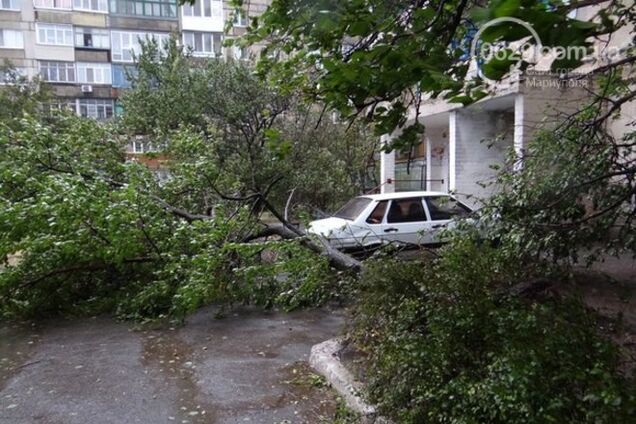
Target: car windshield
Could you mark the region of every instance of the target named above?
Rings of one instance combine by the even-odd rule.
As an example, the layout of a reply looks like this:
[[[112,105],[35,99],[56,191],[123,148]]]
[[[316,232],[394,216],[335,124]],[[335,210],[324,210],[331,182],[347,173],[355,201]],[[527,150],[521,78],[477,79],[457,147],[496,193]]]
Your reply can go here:
[[[347,203],[337,212],[333,215],[336,217],[348,220],[352,220],[356,219],[365,208],[371,203],[371,199],[367,198],[359,197],[351,200]]]

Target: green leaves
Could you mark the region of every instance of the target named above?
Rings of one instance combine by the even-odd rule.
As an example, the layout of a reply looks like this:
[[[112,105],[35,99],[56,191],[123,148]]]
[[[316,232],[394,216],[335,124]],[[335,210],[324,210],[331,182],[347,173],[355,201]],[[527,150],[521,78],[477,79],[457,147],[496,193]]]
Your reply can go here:
[[[535,264],[525,265],[503,248],[493,248],[476,243],[464,234],[442,250],[439,256],[418,262],[397,261],[393,258],[380,259],[370,263],[359,288],[359,301],[354,310],[353,341],[365,355],[365,373],[369,399],[379,406],[381,413],[400,423],[446,423],[451,422],[526,423],[565,422],[592,423],[629,422],[636,399],[631,380],[621,374],[619,353],[612,343],[597,333],[597,318],[574,299],[521,299],[504,295],[511,285],[541,271]]]
[[[492,14],[496,17],[514,16],[514,15],[520,8],[523,0],[501,0],[503,1],[493,2],[492,10]]]
[[[289,308],[322,303],[345,291],[327,261],[293,242],[242,244],[243,240],[259,230],[259,204],[224,200],[222,194],[240,197],[267,190],[268,200],[282,209],[294,189],[290,215],[307,219],[315,208],[330,210],[366,187],[368,163],[378,145],[369,128],[357,124],[350,127],[289,95],[277,92],[255,76],[252,69],[243,64],[212,60],[204,63],[192,61],[172,41],[165,53],[159,53],[155,44],[144,46],[132,88],[124,96],[125,114],[115,123],[100,123],[63,113],[45,119],[25,114],[31,107],[21,101],[0,126],[0,311],[2,318],[111,312],[130,319],[150,319],[167,316],[178,319],[211,302],[225,303],[244,302]],[[128,161],[124,151],[131,138],[165,148],[162,152]],[[170,169],[162,180],[142,162],[148,158]],[[260,257],[265,250],[274,260]]]
[[[300,90],[311,99],[323,102],[346,117],[364,116],[386,134],[400,131],[404,120],[376,110],[380,105],[401,103],[407,106],[401,111],[404,119],[409,106],[414,107],[418,97],[408,95],[416,86],[424,98],[442,96],[466,104],[477,99],[469,93],[479,81],[467,77],[469,59],[466,50],[476,29],[495,18],[514,17],[525,22],[538,32],[544,46],[585,46],[588,39],[604,27],[612,26],[610,19],[599,27],[567,18],[567,9],[559,2],[547,3],[534,0],[492,0],[485,3],[459,0],[442,0],[415,4],[410,1],[387,2],[376,0],[335,1],[274,0],[258,21],[258,27],[251,27],[246,37],[248,43],[266,43],[259,66],[260,74],[285,91]],[[485,43],[535,41],[527,28],[515,22],[504,22],[486,29],[479,38]],[[489,79],[498,80],[504,77],[512,65],[524,66],[519,57],[492,60],[484,66],[484,73]],[[554,66],[573,66],[579,63],[559,61]]]
[[[503,58],[495,57],[480,66],[483,73],[487,78],[494,80],[498,80],[510,73],[511,70],[518,61],[518,60],[514,58],[513,50],[507,49],[501,53]]]

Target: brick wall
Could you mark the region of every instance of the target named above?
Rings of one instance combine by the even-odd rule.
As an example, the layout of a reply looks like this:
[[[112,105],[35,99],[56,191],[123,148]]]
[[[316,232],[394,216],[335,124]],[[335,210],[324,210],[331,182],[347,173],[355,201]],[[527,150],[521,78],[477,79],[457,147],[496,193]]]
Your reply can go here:
[[[500,165],[504,163],[506,155],[513,145],[513,138],[514,118],[511,111],[502,112],[472,111],[464,109],[456,112],[456,128],[454,133],[455,155],[455,189],[459,197],[468,204],[474,206],[480,205],[478,199],[490,196],[496,188],[492,184],[497,171],[492,169],[491,165]]]

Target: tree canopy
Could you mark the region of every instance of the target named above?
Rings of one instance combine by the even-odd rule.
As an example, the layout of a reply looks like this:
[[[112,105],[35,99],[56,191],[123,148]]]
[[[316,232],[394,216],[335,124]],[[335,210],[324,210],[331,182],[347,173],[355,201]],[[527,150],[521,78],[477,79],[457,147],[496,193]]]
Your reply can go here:
[[[259,62],[259,72],[280,87],[301,87],[310,98],[323,102],[349,118],[362,117],[375,123],[376,134],[391,134],[399,128],[402,132],[391,146],[406,148],[418,142],[423,128],[419,124],[406,125],[408,109],[430,98],[445,98],[452,102],[467,104],[488,95],[489,87],[481,77],[469,75],[471,39],[481,25],[495,18],[514,17],[531,25],[537,32],[544,46],[581,46],[590,50],[592,39],[633,23],[633,9],[628,1],[495,0],[486,1],[464,0],[405,0],[395,1],[373,0],[273,0],[272,4],[261,16],[253,18],[244,43],[265,42]],[[506,22],[486,28],[479,40],[493,43],[525,40],[530,35],[527,29],[515,23]],[[515,62],[522,70],[530,64],[520,58],[499,59],[494,57],[481,65],[484,75],[493,80],[504,78]],[[568,17],[568,13],[577,7],[603,3],[595,22],[578,20]],[[560,59],[552,63],[553,69],[575,68],[581,61]],[[248,7],[249,2],[235,0],[236,7]]]
[[[61,111],[44,114],[39,98],[17,86],[2,94],[12,103],[11,113],[0,124],[0,259],[0,309],[5,316],[20,316],[111,311],[130,317],[180,316],[210,302],[245,302],[292,307],[319,302],[331,297],[325,281],[339,282],[325,258],[312,258],[317,247],[306,240],[265,242],[259,234],[268,228],[260,219],[264,209],[278,211],[289,205],[289,216],[298,219],[316,209],[330,208],[364,188],[367,168],[376,144],[362,125],[347,132],[345,125],[321,117],[320,109],[309,106],[290,94],[280,94],[255,77],[246,64],[216,60],[198,61],[180,49],[173,38],[164,49],[151,42],[143,47],[136,72],[130,75],[133,88],[121,97],[125,115],[109,123],[100,123]],[[138,138],[159,148],[148,156],[161,156],[168,162],[169,178],[160,180],[142,162],[126,156],[125,147],[131,138]],[[268,254],[277,260],[262,260]],[[263,243],[246,243],[259,238]],[[283,282],[278,276],[289,273]]]

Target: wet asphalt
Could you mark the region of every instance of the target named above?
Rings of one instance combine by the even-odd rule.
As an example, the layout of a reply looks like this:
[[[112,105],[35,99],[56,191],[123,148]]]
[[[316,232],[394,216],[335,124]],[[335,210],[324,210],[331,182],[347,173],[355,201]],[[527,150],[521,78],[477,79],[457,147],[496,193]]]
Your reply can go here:
[[[332,391],[322,386],[306,365],[311,346],[339,334],[344,320],[343,311],[327,309],[295,312],[290,314],[243,309],[232,311],[225,318],[217,319],[213,307],[193,315],[183,326],[141,330],[109,318],[98,318],[19,325],[15,324],[0,324],[0,424],[174,423],[211,424],[243,423],[313,423],[330,422],[336,408],[336,398]]]

